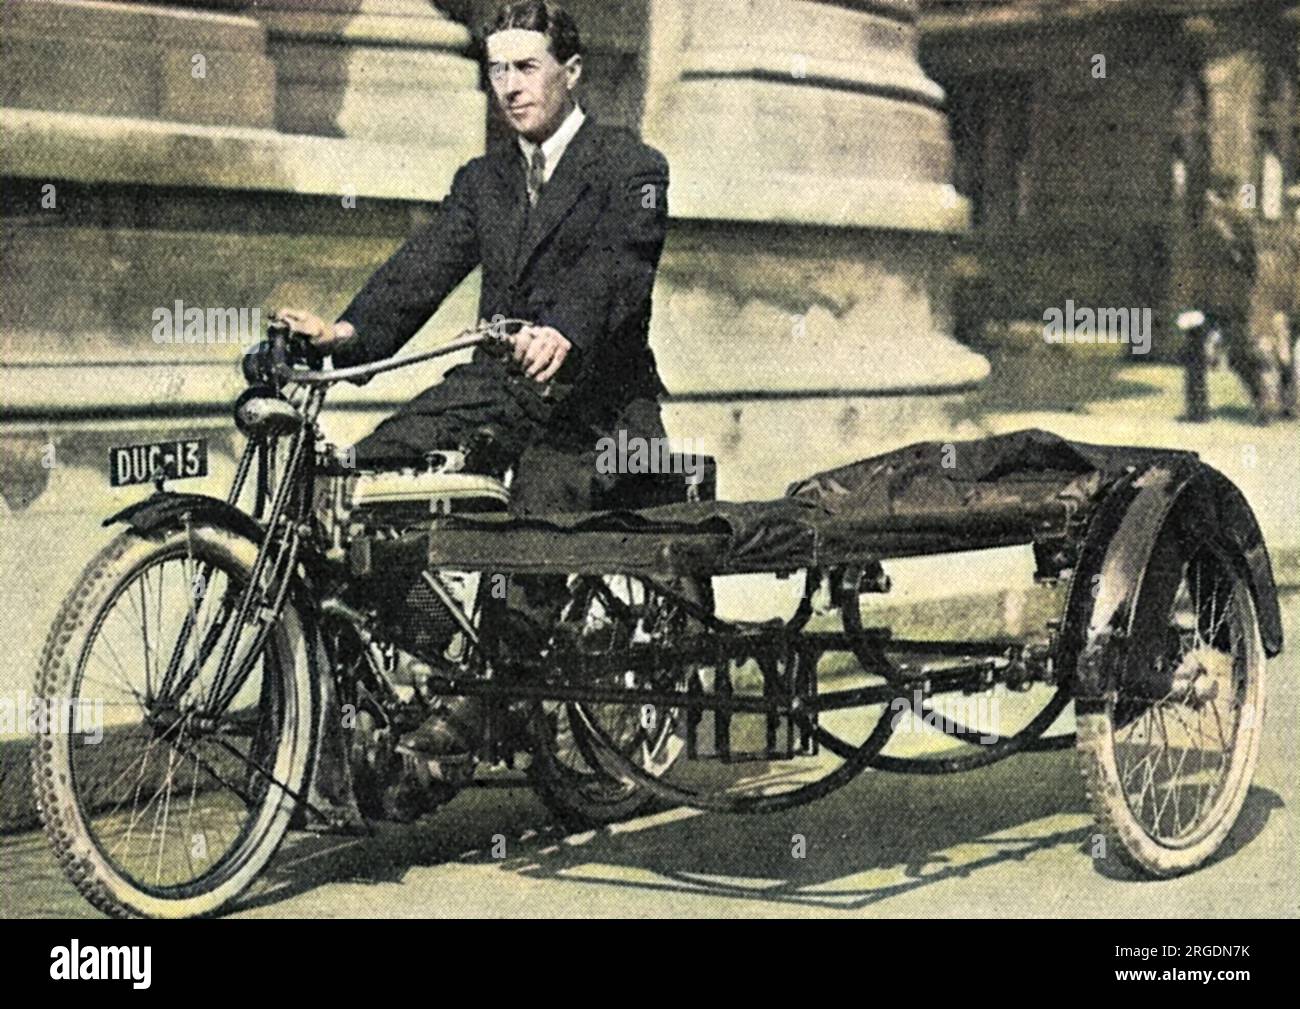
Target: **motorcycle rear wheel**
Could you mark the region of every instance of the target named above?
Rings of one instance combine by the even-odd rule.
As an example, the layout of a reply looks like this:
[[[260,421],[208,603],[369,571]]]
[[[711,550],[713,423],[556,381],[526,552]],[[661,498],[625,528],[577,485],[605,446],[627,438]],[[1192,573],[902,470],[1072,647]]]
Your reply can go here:
[[[623,821],[647,811],[657,798],[635,782],[618,776],[601,766],[595,746],[570,705],[538,703],[531,708],[530,729],[535,743],[528,774],[534,790],[567,829],[588,830]],[[567,619],[580,625],[603,621],[618,625],[615,630],[627,638],[637,633],[632,615],[656,625],[653,634],[671,636],[684,630],[690,619],[683,609],[664,596],[650,596],[642,582],[626,576],[606,576],[602,579],[587,578],[577,587]],[[658,777],[667,772],[685,752],[685,713],[676,709],[662,713],[649,706],[587,705],[602,714],[601,721],[618,740],[625,755],[636,760],[643,770]],[[705,611],[712,611],[711,587],[705,581],[681,578],[672,588]],[[628,675],[612,678],[606,685],[634,687]],[[695,674],[690,669],[669,672],[674,683]],[[616,599],[629,607],[621,611]]]

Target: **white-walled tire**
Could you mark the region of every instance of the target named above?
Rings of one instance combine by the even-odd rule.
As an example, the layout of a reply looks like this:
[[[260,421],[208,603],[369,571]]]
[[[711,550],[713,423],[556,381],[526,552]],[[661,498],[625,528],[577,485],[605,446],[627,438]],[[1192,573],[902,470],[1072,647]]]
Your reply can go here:
[[[1151,638],[1155,628],[1166,627],[1170,648],[1161,650],[1174,673],[1169,694],[1156,700],[1129,690],[1122,674],[1101,710],[1078,715],[1078,747],[1086,788],[1109,857],[1112,853],[1131,869],[1148,877],[1169,877],[1195,870],[1219,850],[1242,810],[1257,763],[1264,711],[1266,662],[1255,603],[1249,586],[1232,556],[1205,543],[1191,549],[1170,540],[1157,548],[1182,571],[1165,619],[1151,609],[1163,607],[1168,592],[1139,592],[1133,638]]]

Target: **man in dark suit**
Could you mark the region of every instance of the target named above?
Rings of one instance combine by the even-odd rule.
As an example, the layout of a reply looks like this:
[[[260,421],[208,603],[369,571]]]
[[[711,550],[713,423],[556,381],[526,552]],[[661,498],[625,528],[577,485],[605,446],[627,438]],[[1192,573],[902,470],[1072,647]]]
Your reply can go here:
[[[665,159],[625,130],[597,124],[578,107],[573,94],[583,71],[579,33],[569,14],[553,3],[531,0],[504,5],[486,34],[488,77],[510,134],[460,169],[432,221],[416,233],[377,271],[331,327],[306,311],[284,310],[280,315],[331,355],[339,368],[391,356],[406,343],[475,267],[482,266],[481,319],[518,318],[532,323],[514,337],[513,356],[527,378],[512,381],[505,363],[482,348],[355,445],[357,466],[418,461],[432,450],[453,447],[487,427],[495,434],[497,469],[513,466],[512,508],[520,512],[591,508],[596,441],[624,429],[630,437],[665,438],[658,401],[664,390],[648,342],[652,287],[666,232],[668,171]],[[417,750],[438,755],[473,748],[481,712],[467,700],[404,741]],[[553,378],[571,391],[559,402],[536,395]],[[531,580],[528,597],[553,593],[555,582]]]

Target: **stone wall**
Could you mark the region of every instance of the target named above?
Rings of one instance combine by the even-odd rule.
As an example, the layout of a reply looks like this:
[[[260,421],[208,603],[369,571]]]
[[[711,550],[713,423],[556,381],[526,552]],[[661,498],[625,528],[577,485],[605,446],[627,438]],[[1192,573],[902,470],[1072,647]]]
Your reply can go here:
[[[263,311],[288,303],[334,312],[443,196],[456,167],[483,150],[486,105],[475,64],[462,55],[470,34],[429,4],[393,2],[304,5],[195,4],[188,7],[56,0],[14,0],[0,10],[0,219],[4,253],[0,274],[0,607],[7,621],[0,688],[6,695],[31,681],[41,643],[62,595],[108,535],[99,519],[142,496],[140,489],[109,490],[105,466],[109,445],[202,433],[211,439],[213,477],[190,488],[223,496],[237,449],[228,411],[242,385],[236,369],[241,343],[161,344],[154,339],[155,310],[183,305]],[[356,438],[382,412],[434,377],[425,374],[352,392],[351,405],[332,420],[341,442]],[[476,292],[468,284],[429,328],[428,340],[472,315]]]

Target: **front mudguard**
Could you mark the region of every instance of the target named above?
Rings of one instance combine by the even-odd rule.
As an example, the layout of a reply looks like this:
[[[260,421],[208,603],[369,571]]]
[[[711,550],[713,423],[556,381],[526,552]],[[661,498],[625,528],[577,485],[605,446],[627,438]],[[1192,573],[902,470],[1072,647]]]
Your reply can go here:
[[[102,525],[108,527],[118,524],[125,524],[135,531],[146,535],[161,528],[170,528],[184,522],[188,514],[191,521],[212,521],[244,536],[254,542],[260,543],[264,533],[263,527],[252,517],[225,501],[205,495],[159,491],[147,498],[125,508],[103,520]]]
[[[290,591],[307,633],[311,635],[317,686],[313,722],[313,751],[308,779],[307,804],[329,828],[352,833],[364,823],[356,803],[339,710],[340,704],[332,667],[319,630],[319,596],[304,573],[300,574]],[[159,492],[104,519],[104,527],[123,523],[141,536],[190,523],[212,523],[260,544],[266,531],[258,521],[224,500],[198,494]],[[315,827],[300,808],[295,817],[295,825]]]
[[[1092,518],[1072,584],[1063,640],[1069,655],[1073,691],[1079,711],[1098,710],[1125,669],[1123,645],[1133,625],[1138,597],[1162,533],[1175,521],[1223,547],[1250,587],[1259,617],[1262,642],[1267,656],[1279,654],[1283,645],[1281,611],[1269,556],[1256,517],[1239,489],[1222,474],[1191,456],[1176,456],[1135,473],[1111,490]]]

